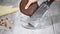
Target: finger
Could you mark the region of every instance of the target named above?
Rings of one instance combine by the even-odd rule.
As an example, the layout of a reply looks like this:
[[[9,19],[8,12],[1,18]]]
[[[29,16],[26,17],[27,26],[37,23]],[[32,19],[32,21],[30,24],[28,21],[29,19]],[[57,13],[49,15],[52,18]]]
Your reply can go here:
[[[25,5],[25,9],[28,9],[29,5],[30,7],[31,2],[28,2],[26,6]]]

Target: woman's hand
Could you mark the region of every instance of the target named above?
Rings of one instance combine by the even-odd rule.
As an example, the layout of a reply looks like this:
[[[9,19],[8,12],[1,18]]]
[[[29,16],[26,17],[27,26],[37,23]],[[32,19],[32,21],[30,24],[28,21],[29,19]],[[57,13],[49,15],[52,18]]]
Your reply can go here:
[[[33,3],[37,1],[38,0],[29,0],[26,6],[25,5],[25,9],[29,9],[28,8],[32,2]]]

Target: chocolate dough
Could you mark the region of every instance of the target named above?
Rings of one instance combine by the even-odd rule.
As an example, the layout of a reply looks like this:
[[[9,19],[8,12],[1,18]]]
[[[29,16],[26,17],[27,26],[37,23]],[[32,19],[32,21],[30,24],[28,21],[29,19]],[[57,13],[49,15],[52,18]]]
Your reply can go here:
[[[25,9],[26,4],[27,6],[28,0],[21,0],[20,6],[19,6],[22,13],[29,16],[32,16],[34,12],[38,9],[39,6],[38,6],[37,2],[31,4],[28,9]]]

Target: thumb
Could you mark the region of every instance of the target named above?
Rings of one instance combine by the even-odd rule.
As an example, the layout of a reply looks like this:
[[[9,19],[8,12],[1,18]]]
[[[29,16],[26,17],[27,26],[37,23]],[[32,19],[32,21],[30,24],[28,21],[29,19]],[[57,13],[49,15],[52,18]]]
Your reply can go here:
[[[28,9],[29,5],[30,7],[31,2],[28,2],[26,6],[25,5],[25,9]]]

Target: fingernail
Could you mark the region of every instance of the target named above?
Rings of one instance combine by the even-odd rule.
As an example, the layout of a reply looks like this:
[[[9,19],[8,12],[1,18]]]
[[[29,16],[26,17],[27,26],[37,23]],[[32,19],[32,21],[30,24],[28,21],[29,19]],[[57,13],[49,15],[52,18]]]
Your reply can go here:
[[[25,7],[26,10],[28,7]]]

